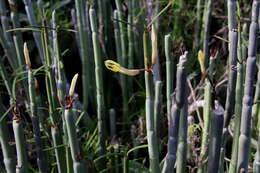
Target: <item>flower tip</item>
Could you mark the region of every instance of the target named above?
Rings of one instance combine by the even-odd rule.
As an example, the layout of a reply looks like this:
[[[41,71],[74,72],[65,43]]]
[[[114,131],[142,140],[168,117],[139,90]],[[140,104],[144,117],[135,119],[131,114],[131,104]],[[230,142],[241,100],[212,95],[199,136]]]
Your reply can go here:
[[[72,80],[69,92],[69,95],[71,98],[74,94],[76,83],[78,78],[78,74],[79,73],[75,74]]]
[[[120,64],[119,64],[112,60],[106,60],[105,63],[106,68],[114,72],[119,72],[121,67]]]

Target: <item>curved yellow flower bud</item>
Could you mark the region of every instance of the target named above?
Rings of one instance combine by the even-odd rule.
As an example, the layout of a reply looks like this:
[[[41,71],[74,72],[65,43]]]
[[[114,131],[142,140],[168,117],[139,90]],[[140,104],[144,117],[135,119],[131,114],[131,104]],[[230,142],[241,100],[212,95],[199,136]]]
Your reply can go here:
[[[114,72],[118,72],[129,76],[134,76],[140,73],[140,70],[138,69],[127,69],[123,67],[120,67],[122,66],[118,63],[114,61],[110,60],[106,60],[105,62],[105,66],[110,70]]]
[[[206,70],[205,69],[205,54],[200,50],[199,49],[198,56],[198,61],[199,61],[202,74],[205,74]]]

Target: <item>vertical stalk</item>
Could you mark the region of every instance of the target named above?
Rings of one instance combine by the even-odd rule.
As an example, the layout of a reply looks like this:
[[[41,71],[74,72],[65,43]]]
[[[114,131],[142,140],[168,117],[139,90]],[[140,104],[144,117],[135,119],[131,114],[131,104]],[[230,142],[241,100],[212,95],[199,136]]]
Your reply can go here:
[[[89,48],[89,42],[88,44],[89,39],[87,34],[84,29],[84,24],[85,26],[86,22],[84,11],[85,8],[83,0],[75,0],[76,14],[76,19],[79,37],[80,49],[80,53],[82,64],[82,71],[83,91],[83,105],[87,108],[89,104],[89,95],[91,87],[90,73],[89,69],[90,69],[89,61],[90,63],[89,51],[88,46]]]
[[[210,119],[211,110],[210,106],[212,101],[211,98],[211,86],[210,82],[206,79],[206,85],[204,89],[204,99],[205,103],[203,109],[203,115],[204,125],[202,135],[201,149],[200,156],[200,164],[198,169],[198,173],[202,173],[206,171],[206,165],[204,161],[208,151],[207,147],[208,145],[209,139]],[[203,51],[205,59],[204,64],[206,70],[209,66],[209,36],[211,20],[212,4],[212,0],[205,0],[204,12],[203,13],[203,19],[201,37],[203,41]]]
[[[229,68],[229,72],[227,90],[227,95],[225,107],[224,122],[224,129],[228,128],[228,127],[230,120],[234,113],[235,99],[234,94],[235,96],[236,81],[237,71],[234,67],[238,66],[237,65],[237,52],[238,34],[237,30],[236,11],[236,0],[228,0],[228,17],[229,37],[229,65],[228,63]]]
[[[253,172],[257,173],[258,172],[260,171],[260,167],[259,163],[260,159],[260,152],[259,154],[260,148],[260,135],[258,132],[258,136],[257,149],[257,153],[256,151],[255,156],[253,164]]]
[[[38,21],[37,23],[36,17],[33,11],[33,4],[31,0],[23,0],[23,2],[25,6],[26,13],[28,18],[29,24],[32,26],[38,26]],[[43,46],[41,40],[41,36],[39,32],[33,32],[33,36],[39,53],[40,57],[42,63],[44,63],[43,48]]]
[[[213,114],[212,121],[211,136],[209,149],[208,164],[207,173],[218,173],[219,168],[220,154],[221,144],[222,140],[223,126],[224,116],[223,118],[224,111],[219,105],[215,105],[215,109],[213,111],[212,116]]]
[[[116,60],[120,63],[118,64],[122,64],[121,59],[120,57],[122,56],[122,52],[120,38],[120,32],[118,20],[119,20],[118,14],[118,10],[114,10],[113,16],[114,20],[114,32],[115,38],[116,54],[118,59]]]
[[[9,17],[7,15],[7,10],[5,1],[1,1],[0,4],[0,9],[1,25],[3,31],[3,35],[5,39],[6,42],[3,44],[7,44],[5,45],[10,48],[11,53],[13,62],[10,62],[12,67],[16,67],[17,69],[17,56],[15,51],[13,51],[15,48],[12,38],[11,33],[9,32],[5,32],[10,29],[11,29],[10,23],[9,21]]]
[[[109,113],[110,127],[110,136],[113,141],[116,137],[117,130],[116,127],[116,112],[114,108],[110,108],[112,109],[109,109]]]
[[[25,142],[23,129],[21,121],[22,121],[21,116],[19,113],[19,111],[15,110],[18,108],[14,108],[13,125],[14,137],[16,145],[17,158],[16,173],[28,173],[29,169],[27,168],[29,167],[27,157],[26,147]]]
[[[164,39],[165,44],[165,48],[166,64],[166,90],[167,108],[167,116],[168,120],[169,120],[171,109],[171,95],[173,92],[173,72],[174,74],[173,65],[173,61],[170,54],[171,54],[171,35],[169,34],[165,36],[165,41]]]
[[[176,94],[173,99],[172,102],[171,110],[171,114],[169,118],[168,127],[169,132],[168,133],[168,148],[163,168],[162,172],[165,173],[169,173],[173,171],[176,160],[176,156],[178,143],[179,123],[180,119],[180,113],[185,103],[186,89],[187,89],[186,68],[185,68],[187,60],[187,52],[185,52],[184,55],[180,56],[179,62],[177,66],[176,89]]]
[[[7,123],[5,119],[2,119],[5,112],[4,111],[4,106],[2,102],[2,100],[0,100],[0,113],[2,121],[1,119],[0,123],[0,141],[3,154],[4,160],[3,160],[5,167],[7,173],[14,173],[15,171],[15,158],[13,149],[10,145],[9,143],[10,141],[10,137],[8,132],[9,130],[7,126]],[[7,92],[9,96],[10,102],[12,102],[12,98],[11,83],[7,74],[7,72],[5,66],[4,66],[2,58],[0,60],[0,75],[2,79],[7,90]]]
[[[24,45],[24,54],[27,68],[28,78],[29,95],[30,107],[30,114],[32,122],[33,129],[33,133],[35,140],[36,148],[37,160],[38,168],[40,173],[47,173],[47,166],[45,160],[41,138],[40,131],[39,119],[38,117],[36,100],[35,87],[35,79],[32,72],[31,65],[28,48],[26,42]]]
[[[44,60],[46,63],[46,74],[45,79],[47,95],[48,103],[48,109],[51,122],[51,130],[53,142],[53,146],[55,147],[55,155],[57,163],[58,171],[59,173],[63,173],[65,170],[65,158],[63,157],[64,153],[64,148],[57,148],[56,146],[60,145],[62,144],[62,140],[60,131],[59,122],[59,118],[57,115],[57,100],[56,89],[55,85],[53,69],[51,68],[52,64],[52,63],[49,52],[48,45],[48,34],[45,21],[43,21],[43,25],[44,25],[42,32],[42,43],[44,50],[43,49],[44,56]]]
[[[134,22],[133,10],[133,2],[131,1],[129,2],[128,3],[128,19],[127,31],[128,45],[128,49],[127,62],[129,70],[134,68],[134,45],[133,30],[133,26]],[[127,85],[128,83],[129,93],[129,94],[134,92],[133,89],[134,85],[133,84],[133,78],[128,78]],[[130,95],[129,96],[130,98]]]
[[[120,37],[122,53],[122,66],[127,67],[127,55],[126,40],[127,42],[126,28],[123,22],[121,22],[125,20],[124,17],[122,4],[122,0],[116,0],[116,5],[118,12],[118,17],[120,21],[119,23],[120,33]]]
[[[154,128],[157,140],[157,144],[158,146],[160,141],[159,138],[159,129],[160,125],[161,111],[162,97],[161,93],[162,87],[162,81],[156,81],[155,86],[155,92],[154,109]]]
[[[71,9],[71,20],[74,30],[78,31],[77,20],[76,11],[73,7],[73,9]],[[81,47],[79,39],[79,35],[77,32],[75,35],[75,38],[78,49],[81,49]],[[79,51],[80,56],[83,56],[81,55],[82,51]]]
[[[13,38],[16,50],[16,52],[18,60],[18,64],[19,68],[23,69],[24,62],[24,58],[22,50],[22,46],[23,40],[21,31],[15,31],[13,34]],[[11,12],[11,17],[13,28],[20,28],[20,24],[18,10],[17,0],[8,0]]]
[[[232,150],[231,161],[229,167],[229,173],[236,173],[237,167],[238,149],[238,145],[240,132],[240,128],[242,109],[242,103],[243,91],[244,75],[244,71],[245,71],[243,62],[244,62],[246,58],[243,54],[243,49],[246,49],[243,43],[245,40],[245,36],[244,36],[246,32],[246,23],[243,28],[242,34],[243,35],[239,34],[238,54],[238,58],[240,62],[240,63],[237,64],[237,79],[236,83],[235,108],[235,119],[233,141],[232,146]]]
[[[99,41],[98,42],[97,28],[96,17],[94,9],[91,8],[89,11],[90,21],[92,33],[93,46],[94,50],[95,63],[95,67],[96,87],[97,107],[98,125],[98,129],[99,147],[99,151],[101,155],[105,154],[106,152],[105,139],[105,132],[104,115],[105,111],[104,98],[103,79],[102,72],[102,63]]]
[[[203,107],[203,115],[204,125],[202,135],[201,150],[199,158],[200,158],[199,163],[198,173],[202,173],[206,171],[206,165],[204,161],[205,161],[207,154],[208,150],[207,148],[209,140],[209,132],[211,120],[210,121],[212,97],[211,99],[211,91],[212,87],[208,79],[206,79],[206,84],[204,90],[204,99],[205,103]],[[203,19],[202,26],[201,37],[203,41],[202,46],[203,44],[203,50],[205,61],[204,60],[204,65],[205,69],[212,68],[210,67],[209,66],[209,38],[210,26],[211,22],[212,4],[212,0],[206,0],[204,1],[205,7],[204,5]]]
[[[121,51],[121,62],[122,66],[126,67],[128,66],[127,61],[127,52],[126,41],[127,43],[126,27],[122,21],[126,20],[124,18],[123,12],[122,1],[123,0],[115,0],[118,13],[118,18],[120,21],[119,25],[120,33]],[[128,121],[128,100],[127,79],[125,75],[121,75],[121,84],[123,103],[123,124],[124,122],[123,131],[127,130],[126,129],[126,125]]]
[[[150,170],[152,173],[156,173],[160,171],[159,164],[159,157],[157,140],[155,131],[154,122],[154,109],[153,111],[154,105],[153,83],[153,79],[152,74],[146,71],[145,74],[145,80],[146,96],[145,105],[146,123],[147,135],[148,145],[148,149],[150,164]],[[145,31],[143,36],[144,54],[145,69],[149,69],[149,67],[151,64],[150,47],[149,36],[147,32]]]
[[[58,26],[57,27],[56,20],[56,11],[53,11],[52,16],[52,26],[53,30],[52,32],[53,38],[52,42],[53,48],[53,55],[52,53],[54,63],[55,65],[55,76],[57,89],[57,93],[59,102],[62,102],[63,98],[64,100],[66,89],[66,80],[65,71],[63,66],[64,66],[60,55],[58,37],[58,31],[56,30]]]
[[[88,172],[83,162],[84,158],[84,156],[82,155],[79,142],[77,138],[76,128],[72,110],[73,98],[75,87],[78,76],[78,74],[76,74],[73,78],[72,80],[70,89],[69,94],[66,101],[65,110],[65,114],[64,112],[66,124],[69,142],[69,145],[71,150],[71,154],[73,162],[73,167],[74,173],[86,173]]]
[[[124,161],[122,161],[123,163],[123,173],[129,173],[129,162],[127,156],[124,156],[122,160]]]
[[[62,60],[60,56],[59,46],[58,39],[58,34],[56,28],[57,28],[56,19],[56,11],[53,11],[52,16],[52,28],[54,28],[53,33],[53,54],[54,58],[53,59],[55,62],[56,67],[55,72],[56,72],[55,76],[56,78],[57,94],[59,102],[62,103],[65,97],[66,89],[66,80],[65,73]],[[66,171],[69,173],[71,173],[73,168],[72,163],[72,159],[70,153],[70,148],[68,147],[65,148],[66,162]],[[62,119],[62,127],[64,135],[63,138],[63,143],[68,143],[68,136],[67,132],[65,119],[64,114],[65,110],[63,106],[62,109],[63,107],[61,115]]]
[[[253,134],[256,130],[256,133],[259,133],[260,131],[259,132],[260,119],[259,114],[260,116],[260,101],[259,103],[260,97],[260,81],[259,76],[260,78],[260,72],[259,59],[256,60],[257,68],[257,79],[255,92],[253,105],[252,110],[252,121],[253,119],[252,123],[254,124],[252,124],[253,130]],[[260,24],[260,17],[258,17],[258,24]]]
[[[109,16],[110,8],[110,4],[109,0],[97,0],[98,5],[98,9],[97,11],[98,15],[98,19],[99,29],[98,27],[100,44],[101,49],[102,47],[103,53],[104,55],[108,56],[107,48],[110,47],[111,49],[111,45],[108,44],[108,42],[112,40],[108,39],[112,37],[110,36],[109,32],[109,28],[108,19],[110,15]]]
[[[85,37],[86,38],[85,42],[87,42],[87,47],[88,64],[89,62],[88,68],[90,69],[87,69],[89,74],[93,72],[94,72],[94,59],[92,58],[94,55],[93,49],[93,45],[91,41],[91,30],[89,13],[90,5],[87,1],[83,1],[84,6],[85,4],[83,20],[84,21],[83,25]],[[95,79],[94,75],[88,75],[86,76],[90,79],[87,79],[91,82],[87,85],[89,85],[89,92],[88,90],[89,98],[89,103],[90,105],[88,107],[92,106],[91,107],[92,109],[96,108],[97,102],[96,104],[95,86]],[[102,37],[99,37],[100,41],[102,41],[101,38]],[[84,107],[85,106],[84,104],[84,100],[83,103]],[[103,53],[102,55],[104,56]]]
[[[129,2],[128,5],[129,10],[128,19],[127,31],[128,41],[128,68],[132,69],[134,66],[134,45],[133,30],[134,24],[133,22],[134,18],[133,13],[133,2]]]
[[[10,136],[9,131],[6,120],[2,120],[0,123],[0,139],[1,147],[3,155],[3,160],[5,167],[6,172],[9,173],[14,173],[15,171],[15,165],[16,167],[14,152],[13,147],[11,147],[9,143],[10,141]],[[1,119],[4,113],[4,107],[2,102],[0,99],[0,111]]]
[[[201,38],[203,38],[203,52],[205,56],[205,66],[206,70],[208,68],[209,60],[209,45],[210,31],[211,18],[212,8],[212,0],[205,0],[205,4],[203,17],[202,34]]]
[[[237,172],[242,172],[240,171],[248,172],[248,164],[250,153],[250,149],[251,127],[251,122],[252,106],[253,102],[254,84],[254,78],[256,71],[256,58],[257,50],[256,52],[257,46],[257,35],[259,28],[258,22],[260,2],[259,0],[254,0],[252,6],[252,14],[249,35],[248,56],[247,60],[246,69],[245,84],[243,100],[242,113],[241,120],[240,133],[239,140],[238,161],[237,160],[238,165]]]
[[[258,139],[257,148],[257,152],[255,154],[253,165],[253,172],[259,172],[260,170],[260,164],[259,166],[260,158],[260,126],[259,128],[260,120],[260,106],[259,102],[260,86],[260,81],[259,76],[260,78],[260,73],[259,64],[258,66],[258,71],[257,84],[256,84],[257,86],[255,95],[254,104],[252,110],[252,118],[257,119],[258,119],[257,125]]]
[[[257,120],[257,116],[259,112],[260,104],[259,102],[260,98],[260,67],[258,64],[257,66],[257,71],[258,69],[257,76],[256,89],[255,91],[254,100],[253,104],[254,102],[252,109],[252,118],[253,120]],[[257,122],[254,122],[253,125],[257,125]]]
[[[176,173],[185,173],[186,171],[187,153],[187,142],[188,118],[188,92],[184,93],[186,94],[184,98],[184,104],[180,112],[179,133],[178,141],[177,158],[177,168]],[[188,89],[185,90],[188,91]],[[186,87],[188,87],[187,85]]]
[[[209,79],[204,79],[206,80],[205,83],[206,83],[204,89],[204,97],[203,116],[204,125],[203,127],[202,134],[201,149],[199,159],[200,164],[198,169],[198,173],[204,173],[206,170],[208,150],[209,140],[210,135],[211,117],[212,108],[211,105],[214,100],[212,100],[212,95],[211,90],[212,92],[212,87],[210,82]],[[213,75],[214,63],[215,59],[212,55],[210,58],[209,71],[208,77],[212,79]]]
[[[222,140],[221,156],[220,165],[220,166],[223,171],[224,169],[224,161],[225,151],[228,134],[228,127],[231,119],[234,114],[235,102],[235,97],[237,73],[237,68],[236,70],[237,64],[237,56],[238,36],[238,32],[236,16],[237,15],[236,10],[236,0],[228,0],[227,4],[228,10],[228,26],[229,32],[228,36],[229,40],[229,53],[228,74],[228,78],[227,93],[225,106],[224,119],[223,142]]]
[[[202,4],[204,0],[197,0],[196,11],[196,21],[195,25],[194,38],[193,47],[195,50],[196,51],[197,51],[200,45],[199,46],[200,40],[200,33],[202,22],[201,17],[202,19]]]
[[[138,57],[139,57],[136,63],[138,68],[144,67],[143,66],[143,52],[139,50],[143,50],[142,38],[142,34],[144,30],[145,22],[145,14],[143,13],[141,13],[143,9],[144,3],[145,2],[141,1],[134,0],[133,3],[133,16],[137,16],[139,17],[135,19],[135,27],[133,28],[134,30],[134,42],[135,40],[134,47],[134,52],[137,58]]]

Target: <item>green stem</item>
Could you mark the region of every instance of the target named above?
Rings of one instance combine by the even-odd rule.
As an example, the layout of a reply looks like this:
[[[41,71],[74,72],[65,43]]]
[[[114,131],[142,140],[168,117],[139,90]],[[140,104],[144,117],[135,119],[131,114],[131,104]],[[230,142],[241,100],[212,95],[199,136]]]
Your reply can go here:
[[[241,120],[240,131],[239,142],[238,159],[237,164],[238,162],[237,172],[239,172],[243,171],[248,172],[248,165],[250,154],[250,149],[251,141],[250,143],[251,133],[251,120],[252,108],[253,100],[254,82],[253,78],[255,75],[256,71],[257,41],[257,34],[259,30],[258,17],[260,5],[260,1],[258,0],[254,0],[252,6],[252,14],[249,34],[248,55],[246,67],[246,72],[243,102]]]
[[[89,75],[91,71],[90,70],[91,66],[90,65],[89,46],[89,40],[88,35],[85,29],[84,28],[85,23],[86,25],[85,13],[84,7],[85,9],[85,4],[83,0],[75,0],[76,13],[77,21],[78,32],[79,36],[80,50],[80,54],[82,62],[82,71],[83,91],[83,104],[85,107],[86,109],[89,105],[89,95],[91,92],[91,90],[92,86],[90,76],[92,75]]]
[[[209,139],[210,135],[211,117],[211,113],[212,109],[211,105],[213,101],[212,99],[212,95],[211,90],[212,92],[212,87],[210,82],[209,79],[206,79],[205,84],[206,82],[204,89],[204,98],[203,115],[204,125],[202,130],[202,134],[201,149],[199,159],[200,164],[198,169],[198,173],[202,173],[206,171],[206,166],[208,151]],[[214,64],[214,57],[210,57],[209,73],[209,77],[212,79]]]
[[[148,141],[148,149],[150,164],[150,170],[152,173],[156,173],[160,171],[159,164],[159,154],[157,141],[156,132],[154,124],[154,104],[153,83],[153,78],[152,74],[146,71],[145,74],[145,78],[146,98],[145,102],[146,120],[147,139]],[[148,68],[148,67],[151,62],[150,52],[149,45],[149,36],[147,32],[144,32],[143,38],[144,50],[144,56],[145,68],[149,69]]]
[[[35,14],[34,15],[33,4],[31,0],[23,0],[23,2],[25,6],[26,13],[28,18],[29,24],[32,26],[38,26],[38,25]],[[41,34],[38,32],[33,32],[33,35],[36,45],[37,48],[40,56],[41,62],[44,63],[43,49],[43,45],[41,41]]]
[[[155,92],[154,109],[154,129],[157,140],[157,144],[158,146],[160,141],[159,136],[159,131],[161,115],[161,111],[162,97],[161,92],[162,94],[162,81],[156,81],[155,86]]]
[[[81,152],[81,149],[79,140],[77,138],[76,128],[75,121],[73,117],[72,107],[73,101],[73,97],[76,83],[78,75],[76,74],[72,80],[71,85],[68,96],[67,97],[65,108],[65,112],[64,114],[66,123],[66,127],[68,135],[69,142],[69,146],[71,150],[71,154],[73,162],[73,167],[74,173],[87,173],[88,171],[86,167],[86,165],[84,165],[84,157]]]
[[[47,95],[49,107],[48,106],[49,112],[49,114],[51,122],[51,130],[53,142],[53,144],[55,148],[55,154],[57,163],[58,171],[59,173],[63,173],[65,171],[66,167],[65,168],[64,148],[57,148],[55,147],[62,144],[62,140],[60,131],[59,122],[60,121],[56,110],[58,106],[57,104],[58,100],[56,93],[56,87],[54,79],[54,75],[53,71],[51,67],[52,66],[52,62],[50,56],[48,46],[49,46],[48,41],[48,35],[47,28],[43,26],[42,36],[42,40],[44,59],[46,63],[46,74],[45,79]],[[46,26],[46,21],[43,21],[43,25]]]
[[[7,121],[4,120],[0,122],[0,139],[1,147],[3,154],[3,160],[5,167],[7,173],[14,173],[15,171],[15,165],[16,167],[14,152],[13,147],[9,144],[10,140],[10,136],[9,131],[7,124]],[[5,110],[3,105],[1,100],[0,103],[0,113],[1,117],[5,112],[3,111]]]
[[[184,105],[180,112],[179,133],[177,155],[177,160],[176,165],[177,163],[177,168],[176,173],[184,173],[186,172],[187,156],[187,138],[188,120],[187,118],[188,114],[188,98],[187,100],[188,93],[186,92],[185,100]]]
[[[239,140],[241,119],[242,109],[242,103],[243,91],[244,75],[244,71],[245,71],[243,63],[237,63],[237,82],[236,86],[235,107],[235,116],[234,131],[232,147],[231,161],[229,167],[229,173],[236,173],[237,168],[238,148],[238,144]],[[238,59],[242,62],[246,59],[246,55],[245,57],[242,52],[244,48],[245,49],[246,49],[245,46],[242,46],[245,39],[240,33],[239,35],[239,43],[238,48],[239,46],[238,53]],[[243,28],[242,34],[244,35],[246,32],[246,24]]]
[[[35,138],[36,150],[37,158],[37,162],[39,170],[40,173],[44,173],[47,172],[47,165],[45,161],[45,155],[44,157],[42,142],[40,132],[39,117],[38,117],[36,100],[35,87],[35,79],[34,77],[31,69],[28,69],[28,83],[29,89],[30,107],[30,113],[32,121],[34,138]]]
[[[212,0],[205,0],[205,5],[203,17],[203,23],[202,27],[203,29],[201,33],[202,35],[201,37],[203,41],[203,51],[205,58],[205,67],[207,70],[209,63],[209,45],[210,31],[211,18],[212,8]]]
[[[178,137],[179,131],[180,113],[185,103],[186,97],[187,82],[186,69],[187,56],[187,52],[185,52],[184,55],[180,56],[179,62],[177,66],[176,83],[176,95],[172,98],[171,114],[169,118],[168,135],[168,148],[162,172],[164,173],[168,173],[173,172],[175,163],[177,158]]]
[[[16,173],[28,173],[29,169],[27,168],[29,167],[27,157],[26,147],[25,142],[23,129],[21,121],[21,119],[20,115],[15,115],[13,118],[13,127],[15,143],[16,143],[17,158]]]
[[[215,105],[215,108],[212,113],[212,121],[211,136],[209,148],[208,165],[207,169],[207,173],[218,173],[219,169],[220,154],[222,139],[223,128],[224,116],[224,112],[223,108],[218,105]]]
[[[118,18],[121,22],[119,23],[120,33],[121,52],[121,61],[120,59],[121,64],[123,67],[127,67],[128,66],[127,57],[127,49],[126,44],[127,40],[126,29],[125,29],[126,27],[122,21],[126,20],[124,18],[123,12],[122,1],[123,0],[116,0],[116,5],[118,12]],[[126,129],[126,124],[128,124],[128,89],[127,85],[128,81],[125,75],[121,75],[121,84],[123,103],[123,124],[124,122],[123,128],[124,133],[127,128]]]
[[[94,9],[90,9],[89,11],[90,21],[92,33],[93,46],[94,50],[95,66],[96,87],[96,89],[97,107],[98,125],[98,130],[99,144],[100,146],[99,151],[101,155],[105,154],[106,152],[105,139],[105,131],[104,116],[105,110],[104,99],[104,95],[102,69],[102,61],[99,42],[98,39],[97,30],[96,17]]]
[[[170,54],[171,52],[171,44],[172,40],[171,39],[171,35],[169,34],[165,36],[165,47],[166,65],[166,90],[167,108],[167,116],[168,120],[169,120],[171,109],[171,95],[173,92],[173,80],[172,80],[174,75],[173,74],[173,61]]]

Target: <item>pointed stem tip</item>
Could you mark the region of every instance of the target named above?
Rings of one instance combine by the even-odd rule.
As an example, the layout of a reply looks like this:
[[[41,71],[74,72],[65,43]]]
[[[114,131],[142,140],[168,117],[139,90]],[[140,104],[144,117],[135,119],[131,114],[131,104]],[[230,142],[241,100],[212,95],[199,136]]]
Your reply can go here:
[[[25,41],[24,46],[24,50],[23,48],[25,59],[26,64],[30,69],[31,67],[31,63],[29,55],[28,46],[27,48],[27,44]]]

